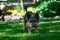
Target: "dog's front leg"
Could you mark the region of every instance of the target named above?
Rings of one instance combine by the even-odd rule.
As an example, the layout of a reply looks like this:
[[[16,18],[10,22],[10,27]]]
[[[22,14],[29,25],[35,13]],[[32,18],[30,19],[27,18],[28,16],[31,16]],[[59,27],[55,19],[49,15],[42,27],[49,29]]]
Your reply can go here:
[[[35,32],[38,33],[39,32],[38,27],[35,27]]]
[[[24,25],[22,29],[23,31],[27,30],[26,23],[24,23]]]
[[[32,28],[28,27],[28,33],[31,34],[31,29]]]
[[[26,24],[27,22],[25,18],[24,19],[24,24],[22,30],[25,31],[27,29]]]

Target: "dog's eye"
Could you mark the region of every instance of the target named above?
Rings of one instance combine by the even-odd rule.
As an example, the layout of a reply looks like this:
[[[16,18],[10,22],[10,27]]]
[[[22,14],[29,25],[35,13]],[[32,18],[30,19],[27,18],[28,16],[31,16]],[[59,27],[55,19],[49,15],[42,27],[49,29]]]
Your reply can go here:
[[[32,22],[37,22],[35,20]]]
[[[34,20],[30,21],[28,22],[37,22]]]
[[[28,22],[32,22],[34,21],[30,21]]]

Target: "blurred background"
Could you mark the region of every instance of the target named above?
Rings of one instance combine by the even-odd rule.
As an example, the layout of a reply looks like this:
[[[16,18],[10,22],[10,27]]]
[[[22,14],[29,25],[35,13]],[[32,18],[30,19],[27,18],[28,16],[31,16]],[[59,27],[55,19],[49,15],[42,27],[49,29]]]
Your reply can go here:
[[[0,40],[60,40],[60,0],[0,0]],[[21,30],[23,25],[23,18],[25,14],[27,11],[30,11],[34,13],[39,13],[40,20],[38,30],[39,28],[39,33],[35,33],[33,32],[34,28],[32,30],[33,34],[29,35],[31,34],[28,34],[27,30],[26,32],[24,32]]]

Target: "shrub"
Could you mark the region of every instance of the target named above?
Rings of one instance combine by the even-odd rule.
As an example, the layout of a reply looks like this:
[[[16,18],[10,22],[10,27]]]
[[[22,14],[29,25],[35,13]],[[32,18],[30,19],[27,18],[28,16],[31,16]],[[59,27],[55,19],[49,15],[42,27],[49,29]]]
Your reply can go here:
[[[42,2],[36,7],[35,12],[37,12],[45,17],[52,17],[58,15],[60,15],[60,4],[59,6],[60,2],[56,1],[44,1]]]

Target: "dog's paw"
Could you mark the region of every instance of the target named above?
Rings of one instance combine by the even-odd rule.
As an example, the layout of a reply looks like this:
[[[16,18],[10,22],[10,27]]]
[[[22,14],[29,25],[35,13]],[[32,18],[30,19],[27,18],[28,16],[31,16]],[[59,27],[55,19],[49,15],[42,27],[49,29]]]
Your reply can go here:
[[[26,31],[27,29],[24,25],[22,28],[22,31]]]
[[[30,31],[29,34],[32,34]]]
[[[24,31],[26,30],[22,28],[22,31]]]

